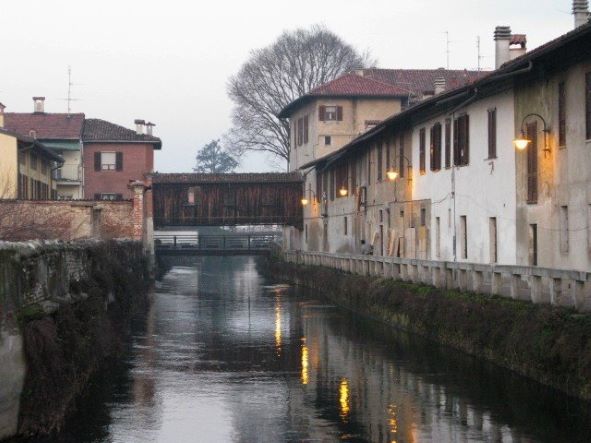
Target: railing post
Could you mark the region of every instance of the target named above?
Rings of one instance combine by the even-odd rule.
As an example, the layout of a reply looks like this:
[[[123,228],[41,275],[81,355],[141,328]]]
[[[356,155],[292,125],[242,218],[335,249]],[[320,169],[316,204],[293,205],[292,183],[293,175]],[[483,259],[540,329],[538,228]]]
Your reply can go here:
[[[251,237],[249,234],[248,239],[248,250],[252,249],[251,248]]]
[[[176,250],[177,244],[177,237],[175,234],[173,237],[173,246]]]

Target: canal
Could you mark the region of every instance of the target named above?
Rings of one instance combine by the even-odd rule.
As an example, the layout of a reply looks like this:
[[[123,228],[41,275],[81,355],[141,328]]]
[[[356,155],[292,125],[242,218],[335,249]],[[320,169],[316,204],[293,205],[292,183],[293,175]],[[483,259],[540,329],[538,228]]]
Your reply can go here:
[[[433,442],[591,442],[591,427],[587,405],[496,367],[457,352],[391,329],[367,319],[361,319],[326,302],[320,293],[308,293],[262,277],[254,257],[211,257],[182,259],[158,281],[149,313],[135,321],[126,359],[93,382],[77,412],[60,435],[47,442],[216,442],[357,441],[410,443]]]

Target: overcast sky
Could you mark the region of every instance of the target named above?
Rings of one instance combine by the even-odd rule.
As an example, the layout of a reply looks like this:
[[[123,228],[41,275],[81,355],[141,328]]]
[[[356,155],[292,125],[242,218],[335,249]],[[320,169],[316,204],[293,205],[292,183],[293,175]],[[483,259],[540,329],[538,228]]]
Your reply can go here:
[[[2,2],[0,13],[0,100],[13,112],[32,111],[32,95],[45,95],[47,112],[66,112],[67,68],[71,64],[73,77],[73,112],[85,112],[87,117],[102,118],[132,128],[134,119],[140,118],[156,122],[155,134],[163,139],[163,151],[156,154],[156,169],[160,171],[189,171],[194,166],[196,150],[212,139],[219,138],[230,126],[231,103],[226,94],[227,79],[237,72],[251,50],[271,44],[282,31],[321,23],[360,50],[369,50],[382,68],[437,68],[446,64],[444,31],[449,31],[451,43],[450,68],[475,69],[477,65],[476,37],[480,36],[484,68],[494,66],[493,30],[496,25],[510,25],[514,33],[527,33],[529,50],[572,29],[571,0],[364,0],[235,1],[217,0],[204,2],[172,0],[103,0],[95,2],[76,0],[19,0]],[[242,161],[241,170],[269,170],[271,166],[260,156],[250,156]]]

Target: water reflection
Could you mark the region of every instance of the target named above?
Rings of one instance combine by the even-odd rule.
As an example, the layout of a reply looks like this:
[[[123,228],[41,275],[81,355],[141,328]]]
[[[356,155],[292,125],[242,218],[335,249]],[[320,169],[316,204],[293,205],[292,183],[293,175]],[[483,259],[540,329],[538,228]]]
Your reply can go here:
[[[362,320],[323,301],[320,294],[311,294],[265,281],[257,271],[255,259],[213,257],[177,263],[159,283],[148,315],[135,326],[127,361],[115,368],[105,380],[98,380],[93,394],[61,435],[50,441],[103,442],[196,442],[368,441],[375,442],[591,442],[588,410],[584,405],[489,365],[375,323]]]

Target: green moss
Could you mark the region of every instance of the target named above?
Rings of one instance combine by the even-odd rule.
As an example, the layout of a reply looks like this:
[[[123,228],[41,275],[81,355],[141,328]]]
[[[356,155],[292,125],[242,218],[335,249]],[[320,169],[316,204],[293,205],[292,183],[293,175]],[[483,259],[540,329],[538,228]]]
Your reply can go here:
[[[42,318],[46,315],[41,305],[36,303],[24,307],[18,312],[17,317],[18,321],[21,326],[21,328],[25,326],[28,322]]]

